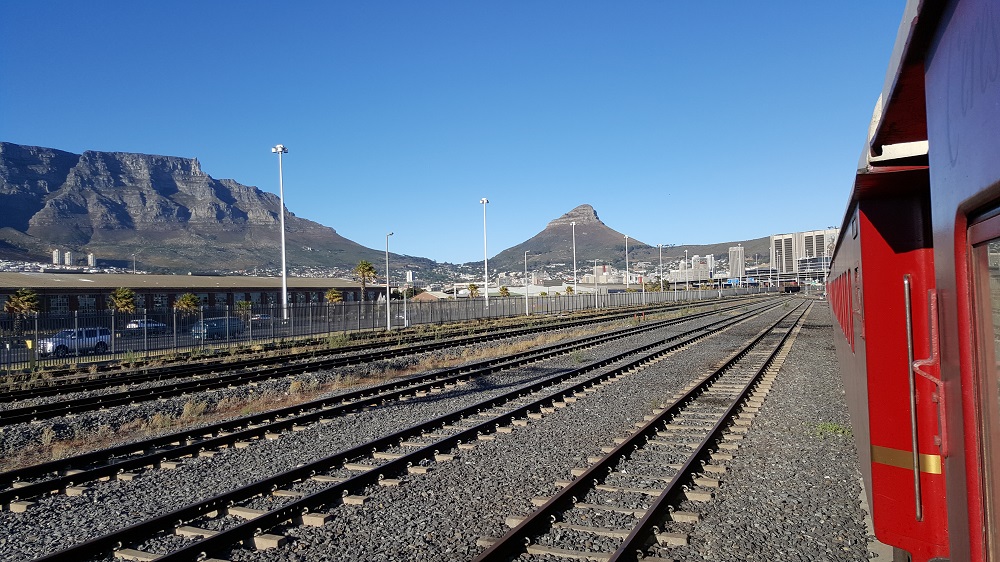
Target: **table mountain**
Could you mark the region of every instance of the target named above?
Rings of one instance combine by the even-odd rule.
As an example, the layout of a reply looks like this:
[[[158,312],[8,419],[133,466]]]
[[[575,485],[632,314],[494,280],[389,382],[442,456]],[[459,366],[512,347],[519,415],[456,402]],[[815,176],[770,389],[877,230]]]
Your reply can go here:
[[[0,142],[0,206],[4,209],[0,223],[0,258],[48,261],[53,249],[69,249],[82,255],[92,251],[100,261],[127,262],[137,252],[144,267],[181,271],[207,271],[280,267],[279,196],[227,179],[216,180],[202,171],[197,159],[129,153],[88,151],[80,155],[53,149]],[[378,263],[383,254],[340,236],[334,229],[288,214],[286,218],[286,245],[289,262],[299,266],[352,267],[362,258]],[[430,266],[432,260],[395,256],[411,264]]]

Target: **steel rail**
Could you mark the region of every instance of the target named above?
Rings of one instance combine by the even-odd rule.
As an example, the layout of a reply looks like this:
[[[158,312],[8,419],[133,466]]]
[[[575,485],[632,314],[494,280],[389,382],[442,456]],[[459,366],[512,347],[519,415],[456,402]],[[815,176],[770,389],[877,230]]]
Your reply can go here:
[[[717,379],[741,360],[782,322],[800,307],[796,307],[783,316],[735,353],[720,367],[704,377],[693,387],[678,398],[662,412],[638,430],[545,502],[493,544],[474,558],[474,562],[486,562],[505,561],[516,557],[525,552],[533,537],[546,533],[563,512],[571,509],[573,505],[606,478],[621,461],[630,458],[633,452],[640,448],[657,433],[657,428],[678,413]],[[684,465],[686,467],[695,460],[703,460],[708,454],[703,444]],[[780,343],[771,356],[775,355],[780,347]],[[715,427],[724,427],[721,420]],[[680,478],[676,475],[670,485]],[[738,404],[742,398],[733,403]],[[721,433],[721,429],[713,434]]]
[[[453,383],[516,367],[635,334],[680,322],[676,320],[665,321],[657,326],[624,329],[614,333],[589,337],[519,353],[506,357],[453,368],[422,377],[412,378],[309,402],[235,420],[231,420],[142,441],[57,460],[0,474],[0,485],[8,489],[0,490],[0,504],[40,495],[82,482],[112,477],[128,470],[154,465],[167,459],[195,455],[202,451],[288,429],[296,425],[306,424],[360,410],[368,405],[383,403]],[[702,332],[722,323],[733,323],[758,312],[752,310],[739,315],[722,319],[631,351],[637,353],[695,333]],[[82,469],[78,472],[30,483],[17,488],[9,488],[16,482]]]
[[[298,374],[305,372],[343,367],[463,345],[495,340],[501,337],[479,336],[474,340],[442,340],[416,347],[388,349],[357,356],[343,356],[317,361],[280,366],[249,372],[241,372],[163,385],[152,388],[133,390],[91,397],[60,401],[0,411],[0,427],[32,421],[38,421],[72,413],[93,410],[232,386]],[[695,318],[746,306],[742,304],[714,311],[709,311],[687,316],[683,319]]]
[[[768,369],[790,336],[795,327],[805,316],[813,305],[810,303],[783,336],[775,348],[755,374],[746,384],[738,396],[730,405],[724,414],[700,443],[695,453],[691,455],[660,495],[651,503],[650,507],[620,546],[609,558],[609,562],[638,562],[645,554],[641,551],[649,537],[657,532],[659,522],[663,520],[668,507],[679,502],[679,498],[683,491],[682,486],[692,482],[694,473],[711,456],[711,447],[719,441],[733,416],[741,410],[746,399]]]
[[[69,548],[38,558],[36,562],[75,562],[119,548],[126,542],[133,543],[160,532],[165,532],[212,512],[222,513],[236,503],[310,477],[320,472],[341,466],[345,462],[368,456],[374,451],[390,448],[405,440],[420,436],[432,429],[451,424],[530,393],[539,392],[550,386],[561,383],[613,364],[636,353],[631,350],[610,358],[605,358],[580,368],[557,374],[529,385],[376,439],[282,473],[87,541]],[[571,395],[714,333],[706,332],[666,346],[658,351],[592,376],[570,387],[562,389],[470,427],[352,478],[291,502],[284,506],[157,558],[159,562],[193,561],[202,559],[209,553],[250,538],[269,528],[336,501],[350,491],[374,484],[385,475],[403,472],[409,464],[432,459],[438,451],[450,449],[478,434],[495,431],[496,427],[509,423],[561,398]]]

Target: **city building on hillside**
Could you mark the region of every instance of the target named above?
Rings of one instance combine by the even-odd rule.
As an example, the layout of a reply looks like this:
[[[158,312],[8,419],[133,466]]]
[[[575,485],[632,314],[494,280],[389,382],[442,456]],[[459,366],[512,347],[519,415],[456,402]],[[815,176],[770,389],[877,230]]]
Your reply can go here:
[[[712,282],[715,263],[714,256],[710,255],[703,256],[693,255],[687,263],[682,259],[679,264],[679,269],[670,270],[665,277],[665,280],[673,284],[686,284]]]

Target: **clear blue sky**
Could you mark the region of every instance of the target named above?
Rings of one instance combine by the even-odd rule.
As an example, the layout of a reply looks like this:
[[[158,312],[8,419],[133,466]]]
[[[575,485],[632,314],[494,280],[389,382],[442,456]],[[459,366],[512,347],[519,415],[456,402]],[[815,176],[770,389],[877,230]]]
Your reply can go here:
[[[842,2],[532,1],[223,2],[65,1],[4,2],[0,10],[0,140],[71,151],[100,150],[197,157],[206,173],[278,193],[278,163],[269,148],[281,142],[290,149],[283,162],[287,208],[295,214],[335,228],[343,236],[370,247],[383,249],[386,231],[395,231],[390,250],[452,263],[482,259],[482,197],[488,197],[489,255],[534,236],[550,221],[582,203],[592,204],[605,224],[643,242],[673,244],[724,242],[840,224],[871,113],[880,90],[905,2],[901,0],[854,0]]]

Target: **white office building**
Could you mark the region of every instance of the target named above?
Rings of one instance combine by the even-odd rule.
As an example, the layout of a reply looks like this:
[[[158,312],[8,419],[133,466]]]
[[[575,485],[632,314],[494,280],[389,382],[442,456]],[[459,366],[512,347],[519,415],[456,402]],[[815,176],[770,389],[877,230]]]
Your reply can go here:
[[[770,238],[770,248],[772,264],[782,276],[791,275],[821,280],[829,268],[839,232],[839,227],[794,233],[773,235]]]
[[[737,246],[729,248],[729,278],[742,278],[746,276],[744,249],[741,244]]]

